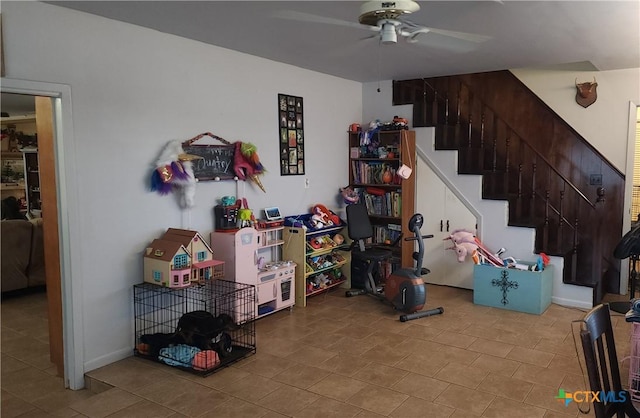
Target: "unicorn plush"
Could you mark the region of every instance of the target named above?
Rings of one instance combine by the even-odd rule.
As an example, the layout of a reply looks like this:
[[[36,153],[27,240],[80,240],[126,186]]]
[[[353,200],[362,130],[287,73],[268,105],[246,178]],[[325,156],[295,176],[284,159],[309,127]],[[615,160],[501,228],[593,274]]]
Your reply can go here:
[[[442,240],[452,240],[453,246],[446,248],[456,251],[458,262],[462,263],[468,255],[473,256],[476,252],[478,247],[473,232],[463,229],[456,229],[447,237]]]

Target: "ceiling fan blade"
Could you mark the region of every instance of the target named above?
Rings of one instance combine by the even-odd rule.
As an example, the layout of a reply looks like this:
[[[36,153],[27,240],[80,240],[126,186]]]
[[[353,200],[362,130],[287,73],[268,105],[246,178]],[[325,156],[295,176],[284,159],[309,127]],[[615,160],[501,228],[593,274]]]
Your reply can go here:
[[[465,41],[455,38],[442,36],[442,35],[433,34],[433,36],[421,35],[416,38],[404,38],[404,42],[409,45],[416,45],[422,47],[426,47],[437,50],[441,50],[456,53],[467,53],[476,49],[478,44]]]
[[[445,30],[433,28],[426,28],[431,32],[446,36],[455,38],[471,42],[480,43],[484,42],[492,38],[489,36],[470,33]]]
[[[307,13],[290,10],[284,10],[282,11],[274,12],[271,16],[276,18],[304,22],[326,24],[335,25],[367,30],[379,30],[379,27],[366,25],[354,22]]]
[[[493,37],[478,34],[456,31],[440,29],[417,24],[413,22],[403,19],[402,22],[402,30],[409,32],[403,36],[416,37],[423,36],[429,32],[462,40],[477,43],[485,42]]]

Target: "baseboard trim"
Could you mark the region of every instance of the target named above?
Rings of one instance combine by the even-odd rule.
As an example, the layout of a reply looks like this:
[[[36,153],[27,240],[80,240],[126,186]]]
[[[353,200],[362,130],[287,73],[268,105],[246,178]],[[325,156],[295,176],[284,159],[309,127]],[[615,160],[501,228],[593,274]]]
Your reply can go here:
[[[84,364],[84,373],[86,373],[104,366],[111,364],[129,357],[133,356],[133,348],[124,348],[117,351],[101,357],[99,357]]]
[[[592,303],[587,302],[579,300],[556,297],[552,297],[552,303],[562,306],[566,307],[584,309],[589,310],[593,307]]]

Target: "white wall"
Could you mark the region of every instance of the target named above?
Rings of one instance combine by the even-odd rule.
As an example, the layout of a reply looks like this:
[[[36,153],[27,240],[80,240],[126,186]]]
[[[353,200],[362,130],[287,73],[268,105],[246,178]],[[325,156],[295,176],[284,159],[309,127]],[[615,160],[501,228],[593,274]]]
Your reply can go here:
[[[73,106],[74,158],[65,162],[65,173],[75,176],[74,200],[78,206],[72,212],[80,214],[73,222],[74,235],[82,238],[70,243],[70,249],[79,265],[74,265],[72,280],[82,288],[81,312],[83,319],[85,372],[132,354],[133,344],[133,316],[132,285],[142,281],[142,249],[169,226],[196,229],[207,236],[213,228],[212,208],[222,196],[236,194],[235,182],[206,182],[197,184],[196,207],[188,212],[181,211],[172,196],[161,196],[147,190],[153,164],[164,145],[171,140],[184,140],[208,131],[232,141],[241,140],[255,143],[268,172],[263,178],[266,194],[248,184],[243,189],[251,207],[279,206],[284,215],[304,213],[316,202],[335,208],[339,188],[347,182],[346,126],[362,117],[361,84],[87,14],[37,2],[2,2],[3,36],[7,78],[30,80],[70,85]],[[306,176],[279,176],[277,93],[303,96],[304,106]],[[310,178],[310,189],[304,189],[304,178]]]

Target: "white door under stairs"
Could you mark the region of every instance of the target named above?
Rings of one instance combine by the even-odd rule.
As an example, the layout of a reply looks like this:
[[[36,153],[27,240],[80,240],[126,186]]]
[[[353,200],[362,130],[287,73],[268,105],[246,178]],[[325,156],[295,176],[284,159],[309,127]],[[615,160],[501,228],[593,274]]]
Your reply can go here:
[[[418,158],[416,166],[416,212],[421,213],[424,219],[422,234],[433,234],[433,238],[424,240],[425,255],[423,261],[423,266],[429,269],[430,273],[422,277],[428,283],[469,289],[473,289],[473,262],[469,257],[462,262],[459,262],[456,253],[448,248],[452,246],[452,240],[446,239],[455,229],[464,229],[475,233],[477,220],[475,216],[450,190],[431,169],[422,158]]]

